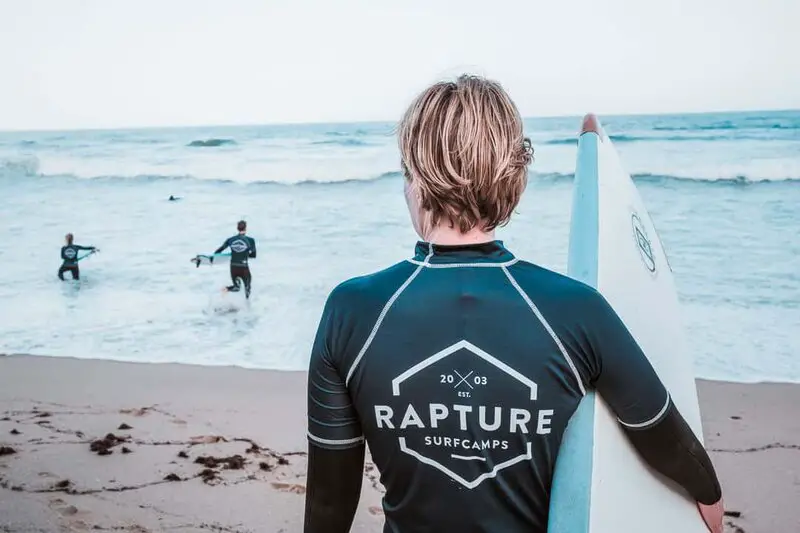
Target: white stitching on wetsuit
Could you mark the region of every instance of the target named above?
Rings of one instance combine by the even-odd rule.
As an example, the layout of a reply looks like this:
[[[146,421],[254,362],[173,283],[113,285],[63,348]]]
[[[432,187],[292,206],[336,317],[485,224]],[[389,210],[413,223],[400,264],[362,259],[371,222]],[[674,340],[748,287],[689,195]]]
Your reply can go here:
[[[519,261],[515,258],[502,263],[436,263],[436,264],[421,262],[414,259],[408,259],[407,261],[413,264],[426,267],[427,268],[458,268],[481,267],[505,267],[510,266]]]
[[[356,437],[357,438],[335,440],[331,439],[324,439],[313,435],[310,431],[306,433],[309,438],[314,441],[322,444],[335,445],[343,445],[352,444],[364,441],[364,436]]]
[[[348,372],[345,382],[345,386],[348,386],[354,372],[373,340],[386,315],[391,307],[400,295],[410,284],[428,262],[433,254],[433,250],[431,246],[431,251],[425,259],[424,263],[419,265],[409,277],[395,292],[385,305],[376,322],[368,338],[356,357]]]
[[[648,420],[640,423],[627,423],[618,418],[618,421],[624,426],[629,428],[640,429],[645,428],[653,424],[659,420],[663,416],[667,409],[670,403],[670,395],[671,394],[667,393],[667,398],[666,402],[659,412],[655,416]]]
[[[511,283],[528,305],[556,344],[562,354],[566,360],[576,379],[582,395],[586,395],[586,391],[577,369],[563,344],[544,317],[538,308],[518,284],[507,268],[503,267],[504,272]]]

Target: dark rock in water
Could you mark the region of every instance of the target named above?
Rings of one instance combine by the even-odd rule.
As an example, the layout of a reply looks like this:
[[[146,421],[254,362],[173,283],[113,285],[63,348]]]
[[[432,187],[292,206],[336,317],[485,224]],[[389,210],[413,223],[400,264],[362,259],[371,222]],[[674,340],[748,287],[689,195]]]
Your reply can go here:
[[[125,423],[122,423],[118,428],[118,430],[129,430],[133,429],[131,426]]]
[[[67,479],[55,483],[54,487],[55,489],[59,489],[61,490],[69,488],[71,484],[71,481]]]
[[[1,448],[0,446],[0,456],[4,456],[11,455],[17,453],[15,449],[6,446],[2,446]]]
[[[236,143],[233,139],[224,139],[210,138],[212,139],[200,140],[194,140],[186,146],[193,147],[217,147],[227,145],[235,145]]]
[[[15,435],[20,435],[21,433],[16,429],[12,429],[10,432],[10,434]]]
[[[164,481],[172,481],[170,482],[182,481],[182,480],[177,474],[171,473],[164,477]]]
[[[260,462],[259,464],[259,468],[262,470],[267,471],[271,471],[272,469],[272,467],[266,462]]]
[[[738,511],[726,510],[728,511],[724,511],[724,515],[727,516],[737,518],[741,517],[742,513]]]
[[[187,458],[189,457],[187,453],[185,451],[181,451],[176,455],[181,458]]]
[[[290,464],[288,460],[284,457],[279,457],[278,459],[278,463],[281,465],[286,465]]]
[[[734,416],[736,415],[729,417],[734,420],[739,420],[742,418],[739,416]]]
[[[128,448],[123,446],[121,449],[121,453],[124,454],[128,454],[133,453],[131,452],[133,451]]]

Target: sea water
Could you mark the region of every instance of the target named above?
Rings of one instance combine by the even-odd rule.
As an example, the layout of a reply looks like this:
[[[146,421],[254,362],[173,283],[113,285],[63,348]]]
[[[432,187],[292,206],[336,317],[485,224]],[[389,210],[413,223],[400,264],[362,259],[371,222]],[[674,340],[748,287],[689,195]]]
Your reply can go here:
[[[405,206],[393,124],[366,123],[161,129],[0,133],[0,353],[26,353],[153,362],[174,362],[304,370],[323,305],[330,290],[342,280],[374,271],[411,256],[416,239]],[[740,381],[777,380],[800,381],[800,111],[752,113],[601,117],[626,166],[635,179],[669,253],[684,310],[686,329],[699,377]],[[497,234],[516,255],[561,272],[565,272],[578,117],[525,120],[536,153],[529,184],[512,222]],[[220,314],[221,287],[229,283],[227,265],[196,268],[189,260],[198,253],[211,253],[231,234],[240,218],[248,220],[248,233],[257,240],[258,257],[252,261],[253,294],[249,307]],[[81,262],[81,281],[58,281],[59,253],[65,232],[74,232],[76,244],[98,246],[102,251]]]

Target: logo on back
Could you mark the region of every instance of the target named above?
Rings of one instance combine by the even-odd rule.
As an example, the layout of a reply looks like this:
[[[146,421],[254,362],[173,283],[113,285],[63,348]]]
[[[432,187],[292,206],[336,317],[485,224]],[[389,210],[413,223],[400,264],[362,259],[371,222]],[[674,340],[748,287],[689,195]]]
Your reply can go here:
[[[655,272],[656,270],[655,257],[651,242],[648,236],[644,225],[638,215],[634,213],[632,216],[632,224],[633,234],[641,257],[645,265],[650,272]]]
[[[77,251],[72,248],[69,248],[65,249],[64,254],[65,258],[70,259],[74,259],[77,255]]]
[[[249,248],[249,244],[242,239],[236,239],[230,243],[230,247],[233,252],[240,253],[247,251]]]
[[[496,358],[466,340],[462,340],[416,364],[392,380],[392,396],[387,405],[374,405],[376,429],[396,433],[401,451],[436,469],[468,489],[476,488],[485,479],[495,477],[501,470],[532,459],[531,440],[538,435],[545,435],[551,432],[552,409],[537,409],[537,384]]]

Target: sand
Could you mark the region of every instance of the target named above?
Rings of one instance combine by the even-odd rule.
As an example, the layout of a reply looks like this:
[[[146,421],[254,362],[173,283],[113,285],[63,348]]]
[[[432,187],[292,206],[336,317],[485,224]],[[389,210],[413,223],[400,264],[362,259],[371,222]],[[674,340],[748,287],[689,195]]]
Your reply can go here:
[[[152,531],[301,532],[305,485],[305,373],[167,364],[160,365],[28,356],[0,357],[0,532],[48,532],[113,530],[143,533]],[[721,478],[728,510],[741,516],[728,516],[726,531],[742,533],[800,532],[800,386],[788,384],[744,384],[698,381],[707,444]],[[380,532],[383,524],[380,503],[382,488],[368,458],[363,493],[353,532]]]

